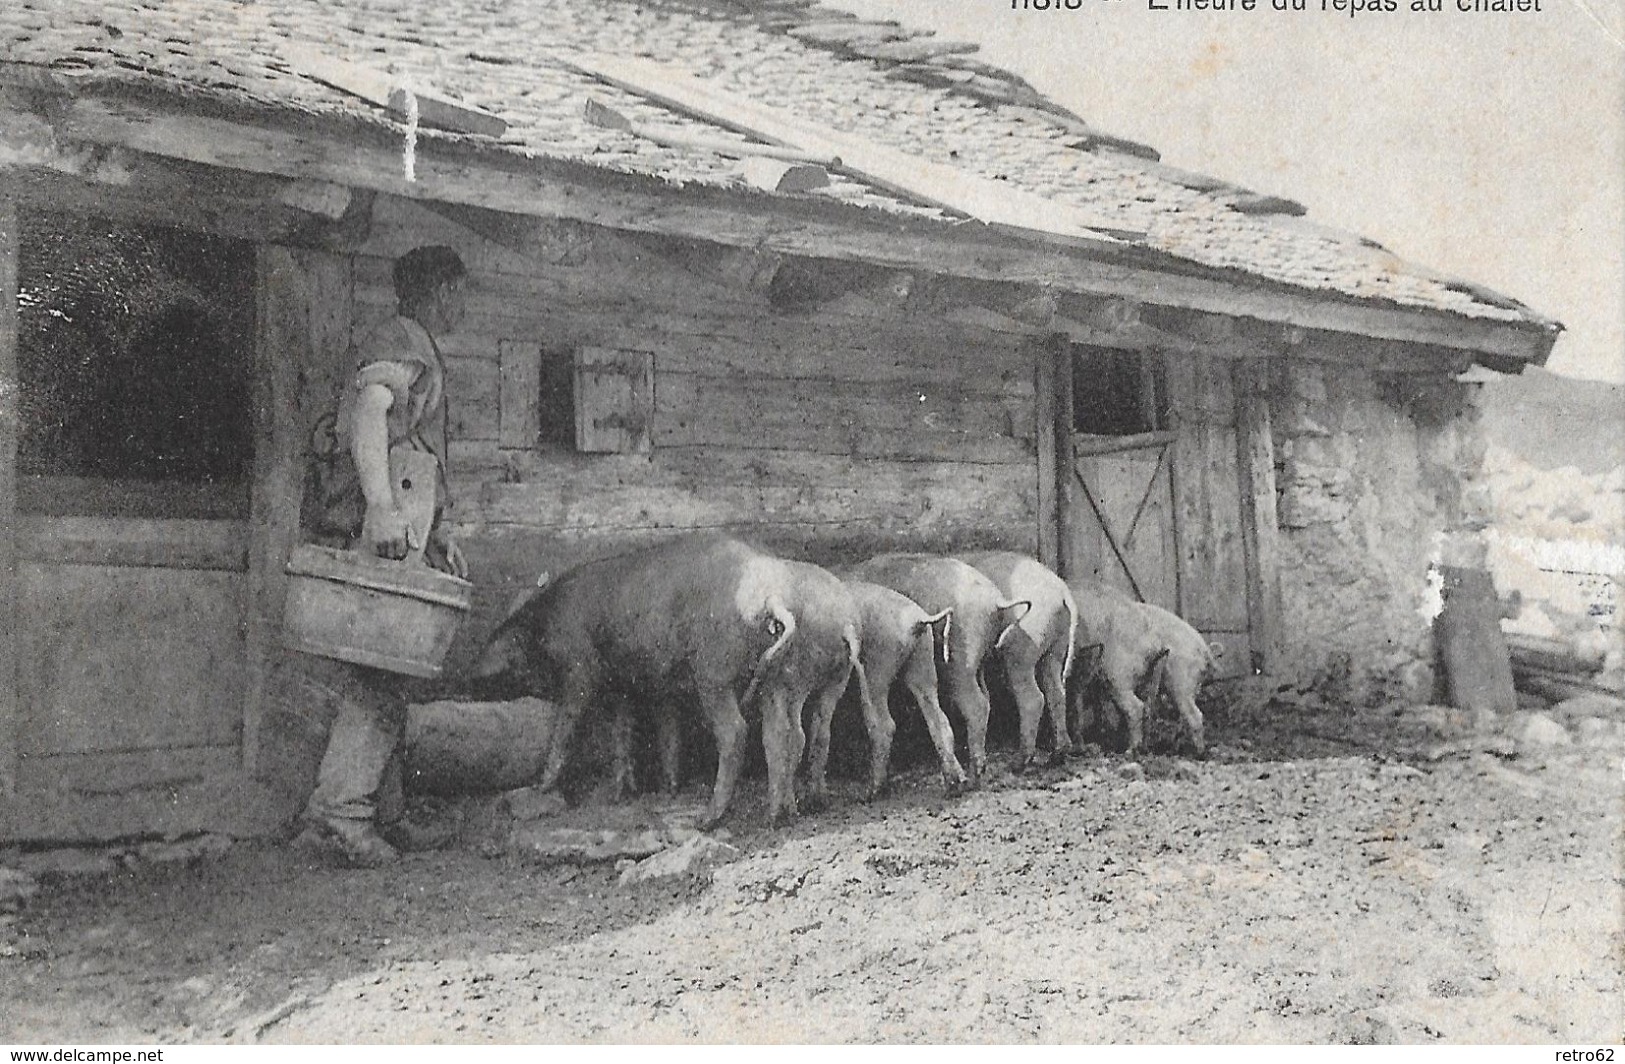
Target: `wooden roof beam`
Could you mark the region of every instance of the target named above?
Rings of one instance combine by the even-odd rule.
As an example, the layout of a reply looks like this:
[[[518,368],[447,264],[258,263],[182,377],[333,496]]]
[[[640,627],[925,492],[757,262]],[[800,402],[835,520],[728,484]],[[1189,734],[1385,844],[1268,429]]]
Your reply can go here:
[[[197,230],[235,239],[344,252],[356,249],[368,239],[375,192],[236,171],[209,170],[130,152],[121,154],[116,182],[44,168],[0,168],[0,195],[8,196],[26,211],[69,212],[99,216],[137,225],[174,225],[177,203],[186,203],[186,225]]]
[[[1556,326],[1478,318],[1323,295],[1172,261],[1152,251],[1110,260],[927,219],[894,217],[812,197],[788,199],[717,190],[673,187],[655,179],[612,174],[580,164],[524,160],[445,143],[431,135],[418,138],[415,182],[406,182],[390,132],[377,127],[327,131],[187,113],[130,101],[77,95],[50,108],[58,136],[242,171],[327,181],[419,199],[477,206],[523,216],[562,218],[614,229],[658,233],[787,254],[848,259],[878,265],[1079,293],[1265,320],[1295,326],[1444,346],[1538,364],[1544,362],[1559,331]]]
[[[338,58],[313,49],[285,42],[281,49],[284,58],[297,72],[405,118],[415,115],[416,121],[425,127],[499,138],[505,133],[508,124],[501,117],[418,86],[410,85],[391,73],[353,60]]]
[[[994,226],[1104,244],[1143,238],[1145,233],[1124,228],[1118,220],[1059,202],[1015,186],[877,143],[857,134],[818,123],[784,109],[733,94],[666,64],[631,56],[559,55],[559,63],[667,107],[772,144],[825,157],[829,168],[843,170],[862,180],[906,198],[946,209]]]
[[[724,138],[701,136],[680,127],[637,122],[598,100],[589,96],[584,103],[583,116],[590,125],[631,134],[663,146],[722,155],[726,157],[744,159],[757,158],[804,164],[830,169],[840,168],[841,163],[838,157],[770,144],[728,140]]]

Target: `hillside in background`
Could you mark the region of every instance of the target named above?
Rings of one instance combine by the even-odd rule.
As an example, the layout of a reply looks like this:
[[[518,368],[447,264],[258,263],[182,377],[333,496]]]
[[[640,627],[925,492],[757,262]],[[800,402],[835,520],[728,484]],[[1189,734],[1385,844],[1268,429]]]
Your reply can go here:
[[[1482,386],[1483,425],[1491,444],[1504,448],[1536,469],[1549,470],[1572,467],[1585,476],[1601,474],[1625,465],[1625,386],[1560,376],[1540,368],[1530,368],[1520,375],[1501,377]]]
[[[1523,599],[1519,614],[1503,623],[1507,632],[1562,641],[1576,660],[1607,661],[1598,682],[1615,689],[1625,686],[1625,663],[1616,616],[1621,588],[1625,581],[1625,387],[1563,377],[1532,368],[1519,377],[1504,377],[1483,385],[1481,404],[1488,445],[1481,478],[1492,503],[1493,519],[1487,535],[1490,566],[1502,596],[1515,592]]]

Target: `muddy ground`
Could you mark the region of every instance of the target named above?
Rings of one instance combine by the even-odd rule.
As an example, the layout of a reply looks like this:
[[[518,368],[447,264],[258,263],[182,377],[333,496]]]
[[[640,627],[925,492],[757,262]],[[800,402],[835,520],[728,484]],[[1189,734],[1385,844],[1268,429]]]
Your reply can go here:
[[[1214,747],[1208,760],[1092,754],[1025,777],[999,772],[980,793],[946,800],[924,762],[904,772],[893,794],[867,806],[848,800],[777,831],[761,824],[759,780],[728,825],[743,857],[702,878],[619,887],[613,865],[537,865],[488,844],[408,857],[391,870],[346,870],[270,843],[244,843],[185,862],[132,861],[113,874],[38,873],[43,888],[0,928],[0,1042],[568,1041],[1461,1042],[1619,1043],[1625,1031],[1621,973],[1621,720],[1556,713],[1564,735],[1530,733],[1522,716],[1475,737],[1447,710],[1397,707],[1354,709],[1308,702],[1210,722]],[[11,853],[0,864],[39,866],[40,855]]]

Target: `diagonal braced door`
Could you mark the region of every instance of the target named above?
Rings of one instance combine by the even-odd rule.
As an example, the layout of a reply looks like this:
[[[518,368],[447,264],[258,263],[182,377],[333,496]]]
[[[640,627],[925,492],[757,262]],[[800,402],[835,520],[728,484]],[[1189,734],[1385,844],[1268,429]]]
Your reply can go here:
[[[1176,547],[1173,529],[1172,469],[1174,441],[1172,432],[1154,432],[1114,439],[1080,436],[1073,438],[1074,510],[1072,556],[1078,571],[1132,594],[1136,599],[1177,609]]]
[[[1063,399],[1062,429],[1058,430],[1059,474],[1068,480],[1062,491],[1066,510],[1060,555],[1069,575],[1091,578],[1131,594],[1136,599],[1178,610],[1178,551],[1174,523],[1174,471],[1177,434],[1172,428],[1164,363],[1160,354],[1072,344],[1059,369]]]

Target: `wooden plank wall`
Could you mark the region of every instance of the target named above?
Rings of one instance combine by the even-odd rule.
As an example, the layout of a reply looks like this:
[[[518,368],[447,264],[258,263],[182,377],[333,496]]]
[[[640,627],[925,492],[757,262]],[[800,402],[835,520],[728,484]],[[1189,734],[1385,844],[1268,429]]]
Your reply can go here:
[[[0,797],[10,798],[16,793],[20,753],[20,709],[17,685],[19,621],[17,611],[17,563],[16,464],[20,383],[18,371],[17,330],[18,239],[17,212],[10,198],[0,194],[0,625],[5,629],[0,640]]]
[[[1225,646],[1224,674],[1237,676],[1250,670],[1249,580],[1239,483],[1236,404],[1231,361],[1213,356],[1169,356],[1166,362],[1170,404],[1178,437],[1175,446],[1174,479],[1180,612],[1191,624]]]
[[[56,566],[25,562],[19,575],[20,688],[28,701],[21,744],[25,768],[50,775],[52,760],[63,756],[176,747],[236,746],[245,679],[240,626],[243,616],[244,580],[240,572],[90,565]]]
[[[889,548],[999,546],[1038,551],[1034,351],[1024,339],[871,307],[872,313],[774,313],[763,295],[711,280],[605,232],[592,234],[586,250],[555,257],[510,250],[422,207],[380,196],[371,237],[355,263],[356,336],[391,314],[390,260],[419,243],[454,246],[471,267],[469,310],[463,328],[440,344],[447,361],[453,495],[479,583],[508,579],[516,569],[551,569],[612,543],[689,529],[735,529],[774,548],[825,562]],[[586,455],[556,444],[537,444],[533,390],[546,371],[528,363],[583,346],[652,353],[655,393],[650,454]]]
[[[1243,531],[1248,581],[1248,613],[1251,621],[1252,667],[1268,674],[1280,668],[1284,642],[1275,463],[1268,391],[1269,363],[1255,358],[1236,363],[1233,373],[1237,404],[1237,437]]]
[[[287,582],[284,567],[299,534],[299,516],[308,443],[313,423],[331,401],[348,348],[352,321],[350,301],[352,267],[349,258],[317,251],[262,245],[257,266],[254,483],[250,526],[246,634],[247,681],[244,702],[242,753],[245,771],[256,770],[261,726],[272,694],[273,674],[286,653],[280,642]]]
[[[1054,365],[1054,417],[1057,454],[1054,473],[1055,498],[1054,502],[1057,545],[1057,571],[1067,578],[1079,574],[1081,561],[1076,543],[1080,526],[1084,524],[1080,512],[1073,451],[1073,439],[1075,415],[1075,370],[1071,344],[1066,336],[1058,334],[1046,340],[1046,352],[1040,356]]]
[[[14,508],[15,409],[4,409],[0,463],[0,533],[7,551],[0,577],[5,633],[0,650],[0,782],[15,800],[0,802],[0,840],[99,838],[201,830],[260,831],[277,823],[266,792],[241,775],[243,728],[254,719],[265,648],[279,646],[280,602],[271,603],[266,591],[278,582],[297,515],[299,455],[294,388],[303,369],[296,352],[277,340],[264,345],[261,373],[256,375],[255,520],[176,519],[159,513],[146,517],[63,516],[46,501],[19,517]],[[0,394],[14,401],[16,324],[15,215],[7,211],[0,227]],[[288,262],[261,292],[324,284],[300,263]],[[261,324],[306,318],[303,308],[262,306],[256,315]],[[87,491],[128,491],[131,482],[77,478]],[[131,494],[168,503],[174,493],[150,491],[150,485]]]
[[[1070,369],[1070,350],[1058,337],[1050,337],[1035,349],[1036,426],[1035,441],[1037,463],[1038,555],[1040,561],[1058,572],[1064,572],[1062,558],[1063,517],[1061,512],[1060,477],[1064,474],[1071,479],[1070,462],[1063,460],[1059,452],[1062,441],[1071,442],[1070,402],[1066,403],[1067,421],[1063,424],[1060,420],[1062,403],[1058,392],[1059,364],[1064,356]],[[1070,387],[1070,371],[1066,375]]]

